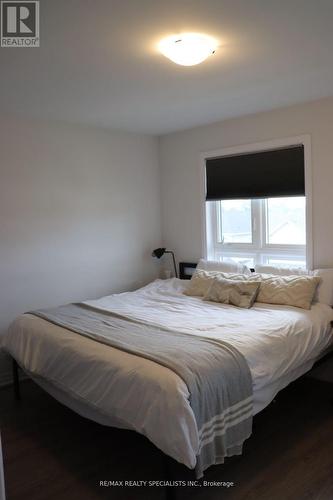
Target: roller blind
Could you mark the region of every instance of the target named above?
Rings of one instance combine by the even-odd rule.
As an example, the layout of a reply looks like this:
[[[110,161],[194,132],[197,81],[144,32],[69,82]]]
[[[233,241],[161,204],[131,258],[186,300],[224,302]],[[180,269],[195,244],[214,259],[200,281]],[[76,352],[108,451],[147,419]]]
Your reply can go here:
[[[299,145],[291,147],[273,150],[207,159],[206,164],[206,200],[243,199],[300,196],[305,195],[304,166],[304,145]]]

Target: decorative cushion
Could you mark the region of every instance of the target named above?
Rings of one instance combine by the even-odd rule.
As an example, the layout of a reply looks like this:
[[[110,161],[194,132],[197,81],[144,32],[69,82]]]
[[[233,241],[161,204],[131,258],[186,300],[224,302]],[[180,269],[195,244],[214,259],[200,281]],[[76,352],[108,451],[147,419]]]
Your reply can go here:
[[[300,275],[280,276],[261,274],[260,276],[258,273],[256,279],[261,276],[261,284],[257,299],[258,302],[285,305],[299,307],[305,309],[310,309],[316,292],[317,287],[321,281],[320,277]]]
[[[276,275],[253,273],[249,275],[233,273],[211,272],[200,270],[196,270],[192,277],[187,288],[183,293],[191,296],[205,296],[212,283],[215,278],[224,278],[229,280],[247,282],[260,282],[261,284],[258,295],[256,300],[263,303],[285,305],[299,307],[305,309],[310,309],[318,286],[321,281],[321,276],[299,275],[277,276]]]
[[[227,304],[231,304],[238,307],[246,308],[250,308],[255,301],[260,287],[260,282],[256,281],[233,280],[220,277],[213,278],[213,280],[206,294],[204,295],[203,300],[217,302]]]
[[[199,269],[196,269],[187,287],[184,292],[185,295],[194,296],[203,296],[206,294],[214,279],[214,278],[218,277],[235,280],[244,281],[247,279],[248,275],[233,273],[225,273],[214,271],[207,271]]]
[[[268,266],[262,266],[258,265],[260,266],[256,266],[256,271],[259,273],[271,274],[284,276],[293,275],[301,275],[318,276],[322,279],[317,289],[316,294],[314,300],[327,305],[332,306],[333,304],[333,268],[322,269],[316,269],[312,271],[306,269],[298,268],[288,268]]]

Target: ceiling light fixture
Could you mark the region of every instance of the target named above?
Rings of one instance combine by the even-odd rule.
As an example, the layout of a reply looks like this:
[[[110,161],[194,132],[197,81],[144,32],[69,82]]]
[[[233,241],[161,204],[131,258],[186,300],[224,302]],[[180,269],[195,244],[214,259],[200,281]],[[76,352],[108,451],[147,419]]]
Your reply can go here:
[[[198,64],[202,62],[215,52],[218,44],[216,40],[207,35],[199,33],[182,33],[184,34],[172,35],[161,40],[159,44],[159,49],[162,54],[177,64],[186,66],[190,66]]]

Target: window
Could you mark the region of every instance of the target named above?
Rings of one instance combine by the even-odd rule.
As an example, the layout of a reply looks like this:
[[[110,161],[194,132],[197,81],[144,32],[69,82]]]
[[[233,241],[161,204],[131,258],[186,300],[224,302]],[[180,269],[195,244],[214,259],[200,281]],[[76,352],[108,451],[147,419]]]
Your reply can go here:
[[[295,197],[282,197],[278,198],[206,201],[207,225],[207,248],[208,258],[214,260],[232,260],[253,267],[257,264],[262,264],[278,266],[286,266],[305,267],[306,263],[306,200],[304,195]]]
[[[265,265],[295,267],[312,267],[311,216],[311,175],[310,166],[311,156],[309,136],[300,136],[295,138],[280,139],[244,146],[237,146],[202,154],[205,170],[205,202],[206,232],[205,237],[207,258],[213,260],[231,260],[253,267],[259,264]]]

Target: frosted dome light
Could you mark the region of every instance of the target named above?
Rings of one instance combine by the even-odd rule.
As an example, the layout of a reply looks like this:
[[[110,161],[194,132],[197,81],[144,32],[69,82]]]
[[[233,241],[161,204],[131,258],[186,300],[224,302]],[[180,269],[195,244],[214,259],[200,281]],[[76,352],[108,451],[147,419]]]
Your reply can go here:
[[[215,52],[217,45],[217,41],[208,35],[197,33],[182,33],[184,34],[172,35],[161,40],[159,44],[159,49],[162,54],[177,64],[187,66],[197,65],[202,62]]]

